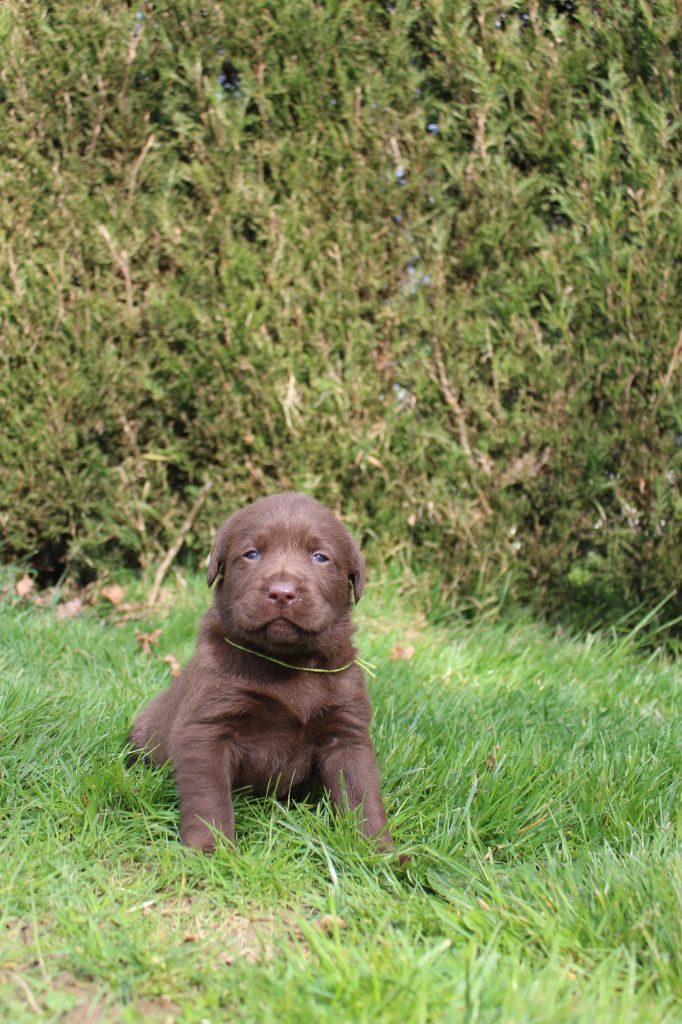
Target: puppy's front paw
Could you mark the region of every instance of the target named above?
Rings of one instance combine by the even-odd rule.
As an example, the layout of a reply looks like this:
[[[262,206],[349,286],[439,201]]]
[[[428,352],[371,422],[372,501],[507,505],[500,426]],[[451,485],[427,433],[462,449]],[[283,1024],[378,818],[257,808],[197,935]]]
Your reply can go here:
[[[379,834],[376,841],[378,849],[382,852],[392,854],[398,862],[398,866],[402,868],[410,864],[412,859],[410,853],[399,853],[396,849],[395,844],[388,830],[385,830]]]
[[[189,825],[183,825],[181,829],[181,837],[184,844],[207,853],[213,852],[215,845],[215,837],[213,832],[203,823],[198,820]]]

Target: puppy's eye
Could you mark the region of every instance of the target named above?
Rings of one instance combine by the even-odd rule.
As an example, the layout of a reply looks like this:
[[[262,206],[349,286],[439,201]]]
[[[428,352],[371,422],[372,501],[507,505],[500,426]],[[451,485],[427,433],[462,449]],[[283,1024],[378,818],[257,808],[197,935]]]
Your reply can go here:
[[[249,549],[244,553],[243,557],[248,560],[258,560],[260,557],[260,552],[256,549]]]
[[[329,562],[329,558],[324,553],[320,552],[315,552],[312,556],[313,560],[319,563],[324,563]]]

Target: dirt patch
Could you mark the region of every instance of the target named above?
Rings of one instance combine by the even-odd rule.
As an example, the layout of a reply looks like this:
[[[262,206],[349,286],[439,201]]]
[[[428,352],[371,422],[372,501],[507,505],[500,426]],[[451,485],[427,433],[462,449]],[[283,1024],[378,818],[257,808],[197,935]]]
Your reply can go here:
[[[63,1024],[113,1024],[121,1019],[121,1008],[102,987],[91,980],[80,978],[68,972],[62,972],[50,979],[3,969],[0,973],[0,984],[11,988],[17,1004],[26,1006],[39,1018],[48,1017]],[[169,996],[162,995],[156,998],[144,997],[133,1000],[128,1006],[134,1010],[140,1020],[154,1024],[173,1024],[182,1010]]]
[[[205,900],[186,895],[178,898],[168,898],[150,899],[128,909],[126,913],[130,915],[138,914],[154,920],[155,930],[189,946],[200,945],[208,960],[213,960],[217,963],[231,963],[240,956],[252,962],[269,959],[274,953],[276,934],[282,934],[282,922],[270,916],[262,915],[250,918],[224,907],[207,904]]]
[[[233,965],[243,961],[265,965],[275,957],[283,944],[297,947],[306,959],[310,954],[306,937],[297,924],[297,919],[282,908],[275,912],[255,907],[249,916],[227,906],[202,885],[196,891],[177,895],[159,892],[130,905],[121,914],[96,922],[103,930],[126,931],[127,921],[143,943],[148,939],[162,957],[171,950],[185,950],[182,959],[196,968],[227,977]],[[66,1024],[114,1024],[125,1016],[154,1024],[172,1024],[183,1015],[182,1008],[171,995],[163,993],[164,979],[149,977],[141,988],[152,988],[152,995],[130,993],[130,998],[123,1001],[116,987],[94,976],[64,969],[71,957],[44,945],[42,954],[36,939],[35,927],[46,934],[51,929],[46,919],[28,920],[13,916],[4,923],[5,959],[0,965],[0,1000],[6,1020],[26,1015]],[[316,923],[326,934],[333,921],[324,916]],[[346,924],[339,920],[338,928]]]

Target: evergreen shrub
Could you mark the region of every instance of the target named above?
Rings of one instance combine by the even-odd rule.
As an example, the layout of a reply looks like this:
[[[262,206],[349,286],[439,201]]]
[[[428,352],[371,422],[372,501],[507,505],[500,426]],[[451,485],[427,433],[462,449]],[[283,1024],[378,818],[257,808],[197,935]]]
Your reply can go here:
[[[0,13],[3,59],[0,74],[0,366],[0,512],[5,558],[30,557],[39,572],[94,571],[101,564],[155,565],[172,542],[206,478],[214,483],[185,547],[193,562],[205,554],[216,522],[244,501],[279,488],[303,488],[336,508],[381,553],[403,555],[474,607],[505,589],[546,609],[613,617],[639,603],[651,605],[677,589],[682,565],[681,272],[682,268],[680,10],[677,0],[620,3],[568,2],[309,0],[146,3],[7,0]],[[679,590],[662,615],[682,613]]]

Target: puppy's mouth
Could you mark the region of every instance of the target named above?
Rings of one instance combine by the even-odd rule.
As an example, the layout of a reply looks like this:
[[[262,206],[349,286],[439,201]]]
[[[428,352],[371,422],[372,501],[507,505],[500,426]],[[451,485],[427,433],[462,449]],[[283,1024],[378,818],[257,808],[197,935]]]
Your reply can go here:
[[[282,634],[299,636],[308,635],[314,635],[314,631],[304,628],[294,620],[283,614],[279,614],[269,620],[261,626],[261,630],[268,635],[277,635]]]
[[[310,602],[296,602],[284,607],[267,607],[261,599],[235,601],[225,624],[235,638],[247,645],[251,643],[266,650],[270,647],[275,651],[287,648],[303,650],[315,647],[330,624],[329,617],[321,607],[311,607]]]
[[[260,642],[266,649],[270,647],[275,650],[280,649],[307,649],[311,644],[315,645],[319,630],[311,627],[308,623],[305,628],[284,614],[277,614],[266,621],[255,625],[248,631],[256,643]]]

